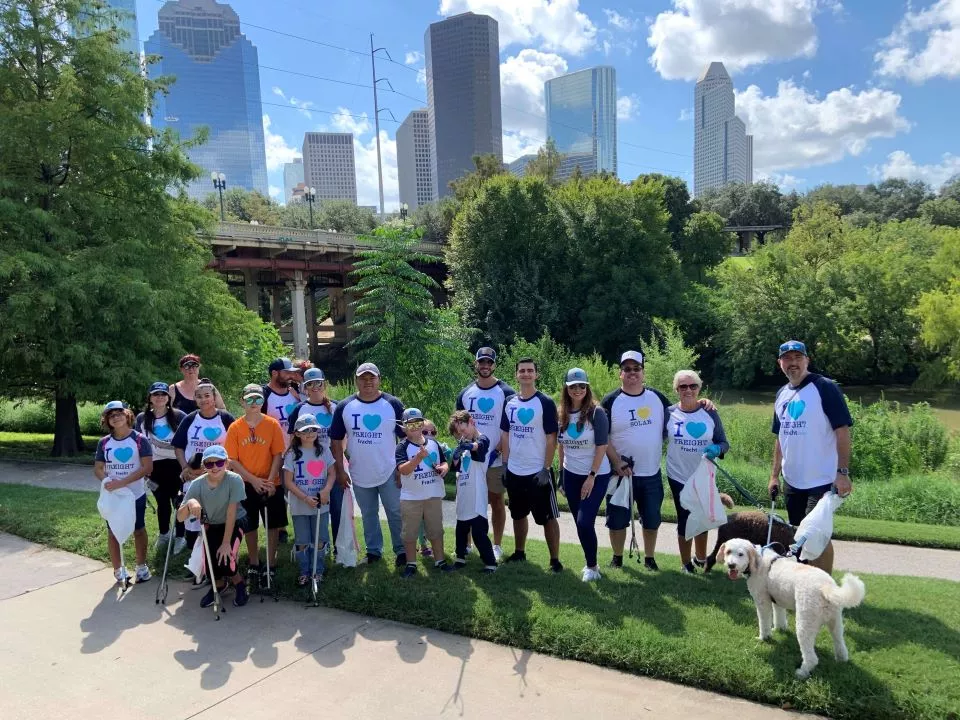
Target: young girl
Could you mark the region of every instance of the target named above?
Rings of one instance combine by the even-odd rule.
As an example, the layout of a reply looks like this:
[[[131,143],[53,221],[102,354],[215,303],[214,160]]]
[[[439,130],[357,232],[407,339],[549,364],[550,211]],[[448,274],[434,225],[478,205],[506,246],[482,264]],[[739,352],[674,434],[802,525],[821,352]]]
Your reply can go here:
[[[315,553],[318,579],[325,572],[324,551],[329,542],[328,523],[325,515],[329,514],[331,493],[336,483],[336,470],[333,457],[328,446],[319,443],[318,434],[321,428],[315,416],[303,413],[296,420],[291,446],[284,456],[283,475],[293,522],[296,556],[300,570],[298,586],[306,586],[311,580]],[[315,536],[316,514],[318,506],[320,510],[319,537]]]
[[[176,506],[176,501],[181,491],[180,468],[171,441],[185,415],[182,411],[172,408],[168,384],[161,382],[156,382],[151,385],[146,405],[136,419],[135,429],[147,437],[153,450],[153,467],[150,474],[151,488],[157,503],[158,534],[156,542],[157,548],[175,540],[170,525],[171,517]],[[175,530],[176,538],[173,549],[174,554],[181,553],[186,546],[183,523],[176,523]]]
[[[110,401],[105,407],[101,416],[101,427],[108,432],[97,444],[94,473],[98,481],[109,480],[104,485],[105,490],[112,491],[128,486],[136,499],[136,512],[134,538],[136,554],[136,579],[138,583],[149,581],[151,577],[146,561],[147,547],[147,534],[145,526],[146,491],[144,478],[152,471],[152,448],[145,437],[133,430],[134,414],[120,401]],[[120,546],[108,525],[108,548],[116,580],[124,586],[129,576],[128,571],[121,564]]]

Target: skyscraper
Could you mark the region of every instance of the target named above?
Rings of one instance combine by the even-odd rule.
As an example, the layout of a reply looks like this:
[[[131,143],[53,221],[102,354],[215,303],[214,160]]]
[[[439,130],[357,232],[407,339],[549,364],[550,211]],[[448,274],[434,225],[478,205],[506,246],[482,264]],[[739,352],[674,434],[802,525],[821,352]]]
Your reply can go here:
[[[145,53],[159,55],[162,59],[148,69],[151,76],[172,75],[176,78],[167,95],[157,94],[152,121],[154,127],[175,129],[183,139],[191,137],[203,125],[209,129],[208,142],[188,150],[189,158],[204,169],[204,174],[188,186],[189,196],[200,199],[213,191],[208,174],[213,171],[225,173],[227,186],[268,193],[257,48],[241,33],[239,18],[230,6],[210,0],[179,0],[166,2],[159,12],[159,27],[145,43]]]
[[[307,186],[315,188],[317,200],[348,200],[357,203],[357,191],[354,152],[354,138],[352,133],[309,132],[305,134],[302,150],[304,173],[304,181]]]
[[[422,108],[410,112],[398,129],[396,135],[399,194],[400,203],[405,203],[412,209],[434,200],[433,163],[431,157],[430,128],[427,108]]]
[[[283,191],[285,202],[288,203],[293,199],[293,190],[299,184],[304,184],[305,180],[303,158],[295,158],[291,163],[284,163],[283,168],[284,185]]]
[[[608,65],[575,72],[549,80],[545,84],[545,99],[547,122],[547,137],[553,139],[559,152],[565,156],[554,179],[565,180],[578,165],[582,173],[588,175],[604,171],[617,174],[617,121],[616,114],[617,94],[615,69]]]
[[[508,172],[517,177],[524,177],[526,173],[526,169],[529,163],[538,156],[535,154],[525,154],[508,163],[507,168]]]
[[[700,196],[708,189],[734,182],[747,183],[752,182],[753,162],[753,137],[746,134],[745,124],[735,113],[735,100],[731,78],[721,62],[712,62],[704,71],[696,84],[694,115],[695,126],[694,151],[694,196]]]
[[[123,16],[120,23],[120,26],[128,36],[122,44],[122,48],[126,51],[134,54],[139,58],[140,48],[140,42],[137,24],[136,5],[136,0],[106,0],[107,4],[112,8],[122,12]]]
[[[498,23],[491,17],[467,12],[430,25],[425,34],[426,76],[428,100],[428,114],[433,168],[434,198],[450,195],[449,183],[474,169],[472,156],[492,153],[502,162],[502,135]]]

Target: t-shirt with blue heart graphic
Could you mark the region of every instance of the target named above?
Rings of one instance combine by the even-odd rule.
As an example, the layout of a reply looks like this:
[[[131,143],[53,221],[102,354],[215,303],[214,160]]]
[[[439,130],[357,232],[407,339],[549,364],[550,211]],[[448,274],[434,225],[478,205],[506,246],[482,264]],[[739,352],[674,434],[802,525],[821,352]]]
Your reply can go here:
[[[301,400],[290,390],[285,393],[278,393],[266,385],[263,387],[265,400],[263,412],[278,421],[284,434],[286,446],[289,447],[290,439],[289,434],[292,430],[289,424],[289,417]]]
[[[778,435],[783,457],[782,472],[787,483],[795,489],[809,489],[833,483],[837,475],[838,459],[835,429],[854,425],[840,388],[835,382],[819,374],[809,373],[797,387],[785,385],[778,392],[775,404],[772,431]]]
[[[682,410],[678,403],[669,407],[667,454],[667,470],[668,478],[683,485],[696,471],[702,459],[705,449],[712,444],[720,445],[724,453],[730,448],[719,416],[715,410],[709,411],[701,407],[689,412]]]
[[[326,484],[329,469],[334,463],[334,458],[328,446],[324,445],[322,450],[318,456],[315,448],[301,448],[301,456],[297,458],[292,448],[285,453],[282,466],[283,470],[292,473],[293,481],[301,491],[310,497],[315,497]],[[288,493],[288,502],[291,515],[313,515],[316,511],[297,497],[292,493]],[[329,512],[330,508],[329,504],[319,506],[321,514]]]
[[[317,438],[318,442],[323,445],[328,446],[330,442],[329,435],[329,429],[332,423],[333,415],[337,405],[335,401],[329,400],[329,409],[323,405],[315,405],[307,401],[302,402],[295,406],[288,418],[288,427],[287,432],[292,435],[294,432],[296,421],[301,415],[310,414],[315,416],[320,427]]]
[[[400,422],[404,408],[398,399],[386,393],[381,393],[374,401],[363,401],[356,395],[352,395],[342,401],[335,409],[329,433],[330,440],[346,440],[345,451],[348,457],[350,478],[357,487],[366,488],[376,487],[388,481],[393,482],[395,471],[395,451],[398,438],[405,438]]]
[[[218,409],[212,417],[207,418],[202,416],[199,410],[191,413],[182,420],[171,443],[173,447],[183,450],[186,460],[189,464],[197,453],[201,454],[208,447],[215,445],[225,446],[228,427],[234,422],[234,417],[226,411]]]
[[[557,411],[555,401],[537,390],[533,395],[526,399],[521,398],[519,394],[513,395],[506,401],[501,421],[501,430],[508,433],[509,450],[507,470],[515,475],[533,475],[539,473],[544,467],[547,443],[547,435],[558,433]]]
[[[145,425],[145,413],[141,412],[136,418],[134,429],[143,434],[147,437],[152,447],[154,461],[176,458],[175,451],[171,443],[175,432],[171,427],[165,415],[154,418],[153,426],[151,432],[146,432]],[[182,411],[175,409],[173,410],[178,427],[186,416]]]
[[[435,470],[436,466],[444,461],[443,453],[436,441],[430,438],[426,438],[426,449],[429,455],[420,461],[412,473],[405,475],[401,474],[401,490],[400,497],[401,501],[412,501],[427,500],[433,498],[443,498],[445,494],[443,479]],[[418,454],[420,447],[408,439],[404,439],[395,449],[395,463],[397,467],[407,462]]]
[[[102,437],[98,443],[95,455],[95,461],[104,463],[104,467],[107,477],[117,480],[122,480],[141,469],[142,458],[152,457],[152,448],[145,436],[138,432],[134,431],[122,439],[116,439],[112,434]],[[146,493],[145,478],[141,478],[127,486],[137,499]]]
[[[478,438],[478,450],[462,455],[456,475],[456,513],[458,521],[469,521],[477,517],[487,517],[488,491],[486,476],[488,465],[490,442],[486,435],[481,434]]]
[[[577,428],[581,412],[570,413],[569,420],[566,428],[559,428],[558,443],[563,449],[563,469],[570,473],[586,476],[593,468],[595,452],[598,445],[606,445],[608,441],[608,419],[602,407],[596,407],[591,418],[583,424],[581,429]],[[610,472],[609,461],[604,453],[597,475],[603,475]]]
[[[516,394],[515,390],[499,379],[496,384],[489,388],[480,388],[475,381],[459,394],[455,406],[457,410],[467,410],[471,415],[477,428],[489,439],[491,448],[496,448],[500,441],[500,423],[505,403],[512,396]],[[499,455],[490,467],[502,467],[502,460]]]

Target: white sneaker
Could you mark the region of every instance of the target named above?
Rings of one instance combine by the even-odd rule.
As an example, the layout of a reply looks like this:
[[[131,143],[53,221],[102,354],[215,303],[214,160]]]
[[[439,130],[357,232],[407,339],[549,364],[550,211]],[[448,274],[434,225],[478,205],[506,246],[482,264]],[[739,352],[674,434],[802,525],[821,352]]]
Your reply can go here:
[[[474,551],[474,549],[472,545],[467,545],[465,550],[465,554],[469,555],[470,554]]]
[[[136,582],[139,583],[146,582],[150,580],[152,576],[147,565],[143,564],[144,565],[136,565]]]
[[[155,548],[165,547],[170,540],[172,535],[172,531],[168,531],[167,533],[162,533],[157,535],[155,543]]]
[[[130,578],[129,573],[125,567],[115,569],[114,574],[115,579],[118,583],[123,584]]]
[[[174,542],[173,551],[174,555],[179,554],[185,550],[187,546],[187,540],[183,537],[177,537]]]
[[[493,551],[495,559],[498,563],[501,562],[504,553],[500,545],[493,545]]]
[[[598,569],[588,568],[590,567],[584,567],[582,571],[582,582],[590,582],[598,580],[602,577]]]

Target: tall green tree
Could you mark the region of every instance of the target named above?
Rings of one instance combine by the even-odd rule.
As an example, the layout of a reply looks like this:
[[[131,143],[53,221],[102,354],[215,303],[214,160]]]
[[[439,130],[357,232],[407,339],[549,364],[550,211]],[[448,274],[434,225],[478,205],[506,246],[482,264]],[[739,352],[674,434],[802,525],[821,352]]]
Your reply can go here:
[[[935,287],[923,293],[915,310],[915,315],[921,324],[921,339],[925,346],[936,355],[934,362],[942,372],[937,374],[954,381],[960,381],[960,230],[952,228],[938,228],[942,241],[932,264],[932,274],[936,281]]]
[[[707,212],[698,212],[689,217],[679,239],[675,242],[674,247],[685,275],[691,280],[703,283],[707,278],[707,271],[721,262],[730,253],[736,237],[731,233],[723,231],[724,221],[718,214]]]
[[[525,176],[531,176],[540,177],[549,183],[555,182],[555,177],[560,168],[564,156],[559,151],[553,138],[548,138],[546,144],[539,149],[535,158],[528,163],[525,170]]]
[[[280,206],[269,198],[255,191],[249,191],[241,188],[233,187],[226,190],[223,194],[223,204],[225,220],[235,222],[256,222],[262,225],[269,225],[274,226],[280,224]],[[218,194],[210,193],[203,200],[204,207],[219,218],[220,214],[220,200]]]
[[[507,174],[507,170],[500,159],[494,154],[473,155],[474,170],[451,182],[450,184],[454,197],[458,203],[462,203],[473,197],[487,181],[497,176]]]
[[[224,281],[206,269],[212,254],[196,234],[213,220],[199,205],[168,193],[181,191],[198,173],[173,135],[156,133],[144,120],[150,100],[171,81],[150,81],[118,46],[115,16],[100,5],[77,0],[34,0],[0,5],[0,318],[0,391],[9,398],[48,398],[56,404],[54,455],[74,454],[82,449],[76,401],[101,401],[118,397],[141,403],[149,383],[175,373],[176,358],[188,350],[204,356],[205,370],[227,390],[241,382],[247,361],[275,337],[231,296]]]
[[[421,231],[423,242],[438,243],[447,243],[458,208],[458,202],[453,197],[446,197],[437,201],[417,206],[411,215],[411,223]]]
[[[945,195],[923,202],[918,209],[920,217],[931,224],[957,228],[960,227],[960,201]]]

